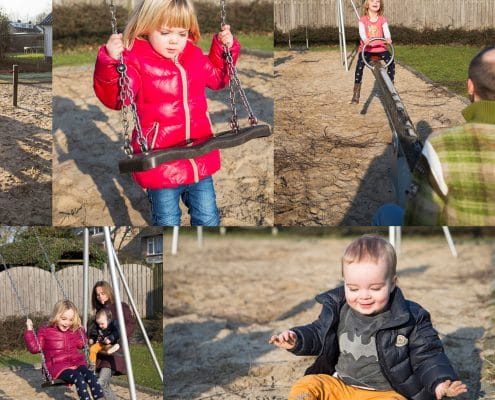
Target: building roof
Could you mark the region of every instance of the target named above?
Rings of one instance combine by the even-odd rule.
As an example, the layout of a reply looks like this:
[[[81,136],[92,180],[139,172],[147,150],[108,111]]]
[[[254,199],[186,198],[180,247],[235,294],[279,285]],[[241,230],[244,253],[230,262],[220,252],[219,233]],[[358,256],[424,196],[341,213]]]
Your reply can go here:
[[[52,25],[53,23],[53,18],[52,13],[49,13],[39,25],[43,26]]]

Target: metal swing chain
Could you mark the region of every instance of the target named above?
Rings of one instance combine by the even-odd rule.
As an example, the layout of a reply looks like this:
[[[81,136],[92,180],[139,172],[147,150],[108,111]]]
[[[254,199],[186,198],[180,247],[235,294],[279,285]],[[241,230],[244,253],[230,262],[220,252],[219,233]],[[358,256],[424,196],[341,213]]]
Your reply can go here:
[[[28,313],[21,300],[21,298],[16,286],[10,274],[9,269],[5,262],[2,254],[0,254],[0,259],[6,273],[10,281],[12,287],[14,291],[17,301],[22,313],[24,318],[27,320],[29,317]],[[43,373],[47,379],[47,380],[52,381],[53,379],[50,373],[47,368],[44,353],[37,335],[34,329],[32,331],[37,346],[40,352],[42,369]]]
[[[119,85],[120,89],[119,94],[119,98],[122,104],[121,111],[121,118],[123,127],[124,145],[124,152],[129,156],[133,154],[129,132],[128,108],[130,108],[133,120],[134,126],[136,130],[138,143],[142,152],[146,154],[149,150],[147,142],[143,135],[139,118],[137,112],[137,108],[134,99],[134,93],[131,87],[129,78],[127,74],[127,67],[124,61],[123,54],[121,54],[117,68],[119,75]],[[113,0],[110,1],[110,6],[112,33],[117,34],[118,32],[117,28],[116,9]]]
[[[226,46],[224,46],[224,54],[229,72],[229,93],[230,105],[232,113],[231,122],[230,124],[233,132],[237,133],[240,130],[237,118],[237,111],[235,103],[235,88],[238,92],[244,107],[248,114],[248,119],[251,126],[256,125],[258,121],[257,120],[247,98],[243,89],[235,67],[230,49]],[[226,24],[226,13],[225,0],[220,0],[221,6],[221,28]]]
[[[63,286],[57,277],[55,273],[55,264],[50,261],[48,254],[39,237],[35,230],[34,233],[39,245],[42,250],[44,254],[45,260],[50,267],[52,277],[54,278],[56,282],[58,287],[62,293],[64,300],[68,300],[69,298],[63,287]],[[88,353],[89,351],[87,342],[80,328],[79,331],[82,341],[84,344],[84,352],[87,359]]]

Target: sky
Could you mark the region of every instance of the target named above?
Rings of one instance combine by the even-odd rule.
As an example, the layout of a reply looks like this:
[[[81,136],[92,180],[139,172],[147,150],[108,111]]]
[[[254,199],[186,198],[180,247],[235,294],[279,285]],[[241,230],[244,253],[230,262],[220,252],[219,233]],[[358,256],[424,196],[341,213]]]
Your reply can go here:
[[[8,15],[10,19],[15,21],[19,19],[23,22],[27,22],[30,21],[35,22],[36,17],[43,12],[47,13],[51,12],[52,6],[52,0],[0,0],[0,8],[4,13]]]

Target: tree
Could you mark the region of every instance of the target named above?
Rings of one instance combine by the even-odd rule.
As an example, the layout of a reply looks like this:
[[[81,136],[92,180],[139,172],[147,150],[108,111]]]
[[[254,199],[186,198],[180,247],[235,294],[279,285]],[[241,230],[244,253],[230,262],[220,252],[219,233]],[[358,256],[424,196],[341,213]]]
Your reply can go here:
[[[0,9],[0,59],[3,59],[7,51],[10,44],[9,29],[9,20],[8,16],[4,13],[4,11]]]

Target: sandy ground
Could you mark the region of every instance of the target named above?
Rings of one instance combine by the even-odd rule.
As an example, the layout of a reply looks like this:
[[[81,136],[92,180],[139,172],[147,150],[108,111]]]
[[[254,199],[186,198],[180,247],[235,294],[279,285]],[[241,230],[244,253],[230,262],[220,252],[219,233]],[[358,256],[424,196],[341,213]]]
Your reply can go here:
[[[321,307],[314,302],[314,295],[340,284],[340,256],[351,239],[281,236],[277,238],[227,233],[227,236],[207,236],[202,250],[198,250],[194,236],[181,235],[178,255],[165,257],[165,334],[164,338],[165,360],[165,399],[270,400],[285,400],[290,387],[312,362],[312,357],[297,357],[266,343],[272,334],[299,324],[309,323],[317,317]],[[408,236],[405,228],[398,268],[399,284],[407,297],[420,303],[431,312],[432,320],[444,343],[447,353],[460,376],[469,386],[469,394],[458,397],[459,400],[476,399],[495,399],[495,382],[480,374],[488,353],[494,349],[483,348],[493,331],[489,332],[492,316],[486,306],[490,299],[490,282],[495,279],[494,266],[495,245],[493,241],[456,240],[459,258],[452,257],[440,230],[438,236],[422,238]],[[171,239],[166,236],[166,248]]]
[[[92,85],[93,66],[54,68],[54,132],[55,136],[53,172],[53,225],[141,225],[150,223],[149,205],[145,192],[127,175],[118,175],[118,161],[121,157],[121,128],[120,113],[105,108],[94,95]],[[237,148],[222,151],[222,170],[214,176],[217,198],[223,225],[273,225],[273,138],[257,139]],[[273,58],[243,54],[238,63],[239,76],[254,111],[261,123],[273,124],[273,105],[272,84]],[[217,92],[208,92],[210,112],[215,132],[226,130],[229,115],[228,90]],[[245,112],[239,109],[241,126],[246,126]],[[188,224],[187,211],[182,223]]]
[[[79,399],[76,392],[72,387],[60,386],[48,388],[41,388],[41,384],[43,380],[40,370],[36,370],[32,369],[23,369],[16,371],[11,371],[4,369],[0,369],[0,399],[5,400],[21,400],[32,399],[47,400],[52,399],[56,400],[73,399]],[[164,398],[162,394],[147,390],[136,389],[136,397],[140,400],[156,400]],[[127,387],[118,385],[112,385],[112,389],[119,400],[131,398]]]
[[[0,220],[2,224],[13,225],[51,225],[51,160],[52,137],[51,133],[52,121],[51,83],[41,84],[19,84],[18,89],[18,107],[14,108],[12,104],[12,84],[0,84],[0,122],[1,146],[0,181],[1,188],[0,195]]]
[[[349,73],[341,66],[338,50],[317,52],[280,51],[275,53],[274,97],[275,101],[275,197],[276,201],[275,223],[282,225],[370,225],[372,217],[378,207],[387,202],[395,202],[395,196],[390,178],[391,134],[386,115],[378,95],[379,91],[371,71],[365,70],[359,105],[348,105],[352,95],[355,63],[351,64]],[[396,88],[420,136],[424,139],[434,130],[457,125],[463,121],[461,110],[466,106],[465,100],[423,80],[397,64],[396,69]]]

